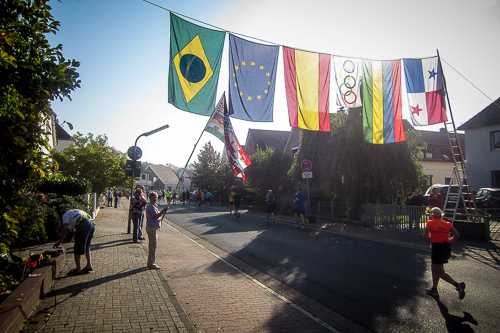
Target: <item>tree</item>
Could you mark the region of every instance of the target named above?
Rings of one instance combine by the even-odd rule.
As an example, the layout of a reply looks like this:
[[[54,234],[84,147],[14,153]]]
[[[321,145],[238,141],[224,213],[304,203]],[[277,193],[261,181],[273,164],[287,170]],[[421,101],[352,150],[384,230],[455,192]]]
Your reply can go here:
[[[62,46],[51,47],[47,39],[47,34],[55,34],[60,23],[55,21],[45,0],[32,1],[10,0],[0,2],[0,143],[0,154],[2,158],[0,162],[0,233],[2,240],[0,244],[3,253],[16,235],[15,224],[22,216],[21,210],[17,208],[17,202],[26,184],[30,179],[43,177],[50,170],[48,158],[41,149],[49,147],[45,123],[52,117],[51,100],[70,98],[70,93],[81,86],[76,69],[80,64],[74,60],[66,60],[62,54]]]
[[[195,187],[204,190],[209,190],[214,194],[223,194],[227,192],[230,187],[234,185],[235,177],[230,165],[222,160],[220,153],[215,150],[209,140],[204,146],[198,155],[198,161],[193,162],[193,165],[195,173],[192,182]]]
[[[288,179],[287,170],[289,169],[292,162],[292,157],[290,154],[282,153],[272,148],[264,150],[258,148],[256,152],[251,157],[252,163],[245,171],[249,187],[255,191],[261,197],[265,195],[269,189],[276,193],[287,185]]]
[[[300,161],[307,158],[314,164],[314,178],[309,180],[312,187],[322,187],[325,193],[332,199],[350,203],[372,203],[403,204],[406,194],[412,186],[418,186],[425,178],[419,160],[421,152],[417,147],[424,144],[420,134],[412,129],[405,132],[407,140],[403,142],[381,145],[368,144],[363,141],[362,116],[360,109],[351,109],[349,113],[340,111],[335,114],[331,114],[331,133],[326,133],[307,131],[302,132],[300,148],[290,172],[294,179],[300,179]]]
[[[111,186],[127,186],[130,178],[125,176],[126,155],[107,145],[107,139],[106,135],[99,135],[95,138],[91,133],[84,137],[80,132],[73,136],[75,142],[61,152],[52,151],[52,158],[58,163],[60,172],[66,176],[71,176],[77,179],[84,179],[89,181],[92,188],[92,192],[101,193],[107,188]]]

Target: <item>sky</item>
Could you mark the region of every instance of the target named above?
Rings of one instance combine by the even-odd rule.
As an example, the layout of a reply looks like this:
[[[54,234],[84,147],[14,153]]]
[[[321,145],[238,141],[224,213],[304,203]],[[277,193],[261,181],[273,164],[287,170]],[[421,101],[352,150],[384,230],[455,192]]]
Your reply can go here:
[[[52,107],[60,123],[66,121],[74,126],[72,131],[65,125],[65,130],[72,135],[77,133],[107,136],[109,145],[125,154],[141,134],[168,124],[169,128],[147,137],[139,137],[137,145],[143,152],[142,161],[184,167],[199,139],[190,163],[197,159],[197,154],[208,140],[221,153],[224,145],[215,136],[203,131],[209,118],[180,110],[168,103],[168,86],[170,22],[167,9],[227,31],[285,46],[335,55],[380,60],[391,60],[405,58],[423,58],[435,56],[438,49],[442,60],[453,117],[457,127],[467,121],[499,97],[500,66],[498,62],[500,27],[500,0],[423,0],[415,1],[393,0],[356,0],[348,2],[344,0],[181,0],[151,0],[156,5],[140,0],[51,0],[53,18],[61,23],[58,34],[47,36],[52,46],[62,43],[64,58],[78,60],[81,87],[71,94],[71,100],[53,102]],[[273,123],[252,122],[231,119],[239,141],[243,146],[249,129],[290,130],[285,92],[282,53],[280,48]],[[226,36],[216,101],[228,87],[228,41]],[[333,93],[330,99],[330,113],[337,112]],[[417,127],[420,130],[438,130],[442,125]],[[403,109],[403,118],[409,119],[409,112]]]

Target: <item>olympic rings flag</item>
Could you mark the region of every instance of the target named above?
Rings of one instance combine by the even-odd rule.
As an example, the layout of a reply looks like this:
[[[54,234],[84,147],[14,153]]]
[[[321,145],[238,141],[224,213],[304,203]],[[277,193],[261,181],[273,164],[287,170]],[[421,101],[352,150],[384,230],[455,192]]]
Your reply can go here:
[[[334,70],[337,87],[336,91],[337,101],[337,105],[347,108],[362,107],[362,100],[360,95],[361,77],[362,70],[360,70],[360,59],[343,57],[337,56],[333,56]]]

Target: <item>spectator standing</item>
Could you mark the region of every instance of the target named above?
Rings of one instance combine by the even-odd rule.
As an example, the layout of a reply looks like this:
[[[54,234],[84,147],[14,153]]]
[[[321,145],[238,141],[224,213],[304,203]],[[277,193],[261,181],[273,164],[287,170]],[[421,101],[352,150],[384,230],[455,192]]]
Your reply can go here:
[[[121,207],[121,202],[123,194],[123,193],[120,189],[118,192],[118,201],[117,206],[120,207]]]
[[[186,198],[186,202],[187,200],[188,205],[190,205],[190,193],[188,189],[187,188],[185,192]]]
[[[304,229],[305,225],[305,217],[304,219],[305,211],[305,204],[306,198],[304,194],[302,192],[300,186],[297,190],[295,201],[294,209],[295,219],[295,225],[296,229],[299,225],[298,224],[298,217],[300,216],[302,224],[301,229]]]
[[[185,205],[186,191],[185,189],[183,192],[182,190],[181,198],[182,204]]]
[[[164,213],[166,213],[169,207],[165,207],[163,210],[159,211],[157,204],[158,196],[156,192],[151,192],[150,197],[149,196],[150,201],[146,207],[146,231],[148,235],[149,243],[149,249],[147,267],[150,269],[162,269],[155,263],[156,256],[156,252],[158,236],[158,233],[161,227],[161,218]]]
[[[464,282],[457,283],[450,275],[445,272],[443,265],[447,263],[451,256],[451,247],[450,243],[456,241],[460,236],[458,232],[451,223],[443,220],[442,217],[442,211],[436,207],[431,210],[431,220],[427,221],[424,233],[424,239],[430,239],[432,248],[431,257],[432,286],[430,289],[426,289],[426,293],[434,297],[440,296],[437,289],[440,278],[444,280],[455,287],[461,300],[465,297],[465,290],[466,286]],[[450,232],[454,236],[449,237]]]
[[[412,193],[408,194],[407,199],[407,206],[409,206],[409,230],[416,232],[421,228],[419,226],[421,217],[422,215],[420,211],[417,207],[425,207],[424,201],[424,197],[419,193],[419,188],[417,187],[412,188]]]
[[[111,190],[113,189],[111,188],[110,187],[107,191],[107,206],[109,207],[113,205],[113,194]]]
[[[268,194],[266,196],[265,203],[266,201],[267,215],[267,220],[269,220],[270,213],[272,215],[273,223],[274,225],[275,221],[274,209],[275,203],[275,198],[273,194],[272,195],[272,190],[268,190]]]
[[[175,206],[177,198],[177,194],[176,191],[173,191],[172,194],[172,202]]]
[[[68,274],[78,275],[87,272],[94,270],[91,263],[91,251],[90,253],[91,241],[95,231],[96,225],[91,216],[82,210],[75,209],[65,212],[62,216],[62,227],[61,234],[58,241],[52,246],[55,248],[59,247],[71,229],[76,230],[74,241],[74,258],[76,267],[68,272]],[[87,262],[86,266],[82,269],[81,266],[81,255],[85,255]]]
[[[133,221],[133,243],[141,243],[138,241],[146,239],[142,236],[142,223],[143,213],[147,205],[147,202],[142,195],[142,189],[136,189],[135,196],[131,199],[129,213],[130,211],[130,216]]]
[[[440,192],[439,194],[439,189],[436,187],[435,186],[432,190],[432,191],[427,200],[428,206],[432,208],[435,207],[439,207],[442,211],[444,207],[444,198],[442,194]]]

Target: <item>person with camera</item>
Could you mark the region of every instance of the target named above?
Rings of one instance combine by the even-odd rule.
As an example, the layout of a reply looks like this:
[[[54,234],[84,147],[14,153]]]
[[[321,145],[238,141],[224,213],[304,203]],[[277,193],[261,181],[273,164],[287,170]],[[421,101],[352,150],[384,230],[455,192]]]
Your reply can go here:
[[[407,199],[407,204],[409,212],[409,230],[417,233],[420,228],[420,221],[423,213],[419,207],[424,207],[425,205],[424,197],[419,193],[419,188],[417,187],[412,188],[412,193],[408,194]]]

